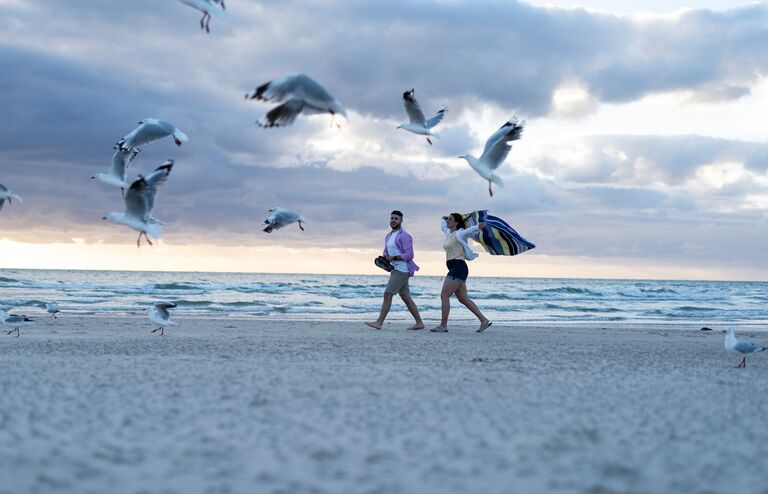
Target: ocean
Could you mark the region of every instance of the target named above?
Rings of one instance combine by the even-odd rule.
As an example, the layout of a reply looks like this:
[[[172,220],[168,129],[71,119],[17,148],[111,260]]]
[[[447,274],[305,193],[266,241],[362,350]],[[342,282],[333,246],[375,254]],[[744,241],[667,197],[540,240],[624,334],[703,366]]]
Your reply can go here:
[[[155,301],[170,301],[179,305],[173,315],[181,317],[319,319],[372,320],[377,316],[387,275],[252,274],[243,273],[77,271],[0,269],[0,308],[30,315],[44,314],[45,302],[57,301],[63,313],[120,316],[139,315]],[[725,324],[756,326],[768,324],[768,282],[576,279],[542,278],[488,278],[472,277],[468,285],[469,294],[491,320],[502,323],[650,323],[706,325]],[[417,276],[411,279],[411,292],[425,320],[439,320],[440,308],[439,294],[443,277]],[[451,321],[471,321],[474,317],[454,299],[452,303]],[[396,297],[388,320],[405,320],[410,316],[401,300]]]

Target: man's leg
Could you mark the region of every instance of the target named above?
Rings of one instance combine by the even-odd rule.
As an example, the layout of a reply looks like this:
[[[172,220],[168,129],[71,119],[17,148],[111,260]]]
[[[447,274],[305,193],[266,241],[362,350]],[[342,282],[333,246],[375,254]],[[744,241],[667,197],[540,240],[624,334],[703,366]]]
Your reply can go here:
[[[365,324],[375,329],[382,329],[384,321],[391,307],[393,296],[393,294],[385,291],[381,309],[379,317],[375,322],[366,322]]]
[[[409,291],[401,290],[400,296],[407,307],[409,311],[415,320],[415,324],[406,329],[413,330],[424,329],[425,326],[421,318],[417,307],[411,296]]]

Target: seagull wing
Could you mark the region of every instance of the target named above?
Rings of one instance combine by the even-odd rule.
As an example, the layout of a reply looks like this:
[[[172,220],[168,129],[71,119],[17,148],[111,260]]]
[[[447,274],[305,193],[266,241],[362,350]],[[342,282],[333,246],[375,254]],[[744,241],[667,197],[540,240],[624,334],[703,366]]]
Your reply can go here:
[[[409,91],[405,91],[403,94],[403,100],[405,109],[410,121],[410,123],[418,125],[426,126],[427,124],[425,117],[417,101],[414,96],[415,92],[413,88]]]
[[[762,347],[751,342],[740,340],[736,340],[734,346],[735,350],[741,353],[752,353],[758,351]]]
[[[310,77],[304,74],[294,74],[275,79],[259,86],[250,98],[268,101],[281,102],[292,99],[296,99],[303,100],[318,108],[322,108],[324,112],[327,106],[334,101],[334,97],[327,92],[323,86]]]
[[[124,199],[126,211],[125,214],[133,217],[145,222],[149,220],[149,212],[146,197],[148,189],[148,186],[144,177],[140,177],[132,183],[124,195]]]
[[[147,190],[145,195],[146,199],[148,218],[144,221],[150,221],[149,217],[152,213],[154,209],[157,192],[157,188],[165,183],[169,175],[174,164],[174,160],[168,160],[168,161],[156,169],[156,170],[144,179],[147,185]]]
[[[170,319],[170,315],[168,309],[176,307],[176,304],[172,303],[162,302],[155,302],[154,305],[156,311],[160,318],[166,320]]]
[[[175,127],[169,123],[151,119],[147,119],[138,127],[121,139],[117,144],[119,148],[128,149],[138,148],[151,142],[168,136],[174,133]]]
[[[487,141],[482,156],[478,159],[485,163],[492,169],[496,169],[506,158],[512,147],[506,143],[517,140],[521,137],[524,123],[518,123],[517,119],[513,118],[500,127]]]
[[[434,127],[440,123],[443,119],[446,111],[447,111],[447,108],[441,108],[436,114],[436,115],[431,118],[427,121],[426,126],[429,130],[430,129]]]
[[[286,126],[292,124],[298,115],[303,112],[308,113],[317,113],[322,111],[314,109],[308,108],[303,99],[293,98],[271,110],[261,119],[257,123],[263,127],[277,127]]]
[[[110,172],[110,174],[119,178],[124,181],[126,177],[126,169],[131,163],[139,151],[132,149],[125,149],[118,147],[115,152],[112,158],[112,162]]]

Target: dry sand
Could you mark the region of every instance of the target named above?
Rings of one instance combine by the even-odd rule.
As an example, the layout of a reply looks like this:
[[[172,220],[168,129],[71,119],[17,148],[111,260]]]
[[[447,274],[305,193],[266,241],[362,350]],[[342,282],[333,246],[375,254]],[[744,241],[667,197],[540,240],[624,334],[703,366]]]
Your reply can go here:
[[[208,320],[182,320],[162,337],[148,332],[153,326],[146,319],[65,317],[22,329],[21,337],[0,335],[0,493],[507,493],[768,493],[767,354],[751,356],[746,369],[733,368],[740,358],[723,350],[723,335],[687,328],[595,326],[493,327],[480,336],[470,327],[455,327],[447,334],[404,331],[405,324],[390,323],[379,333],[359,323]],[[765,343],[766,333],[738,334]]]

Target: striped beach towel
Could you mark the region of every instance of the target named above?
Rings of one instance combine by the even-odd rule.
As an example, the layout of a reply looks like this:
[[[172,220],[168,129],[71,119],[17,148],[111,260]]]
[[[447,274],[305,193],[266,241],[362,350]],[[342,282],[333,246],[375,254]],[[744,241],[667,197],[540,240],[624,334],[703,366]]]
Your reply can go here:
[[[463,216],[468,226],[474,226],[481,222],[486,222],[486,229],[476,236],[472,238],[482,245],[485,250],[492,255],[500,255],[513,256],[534,248],[536,246],[524,238],[502,219],[488,214],[488,210],[478,210]]]

